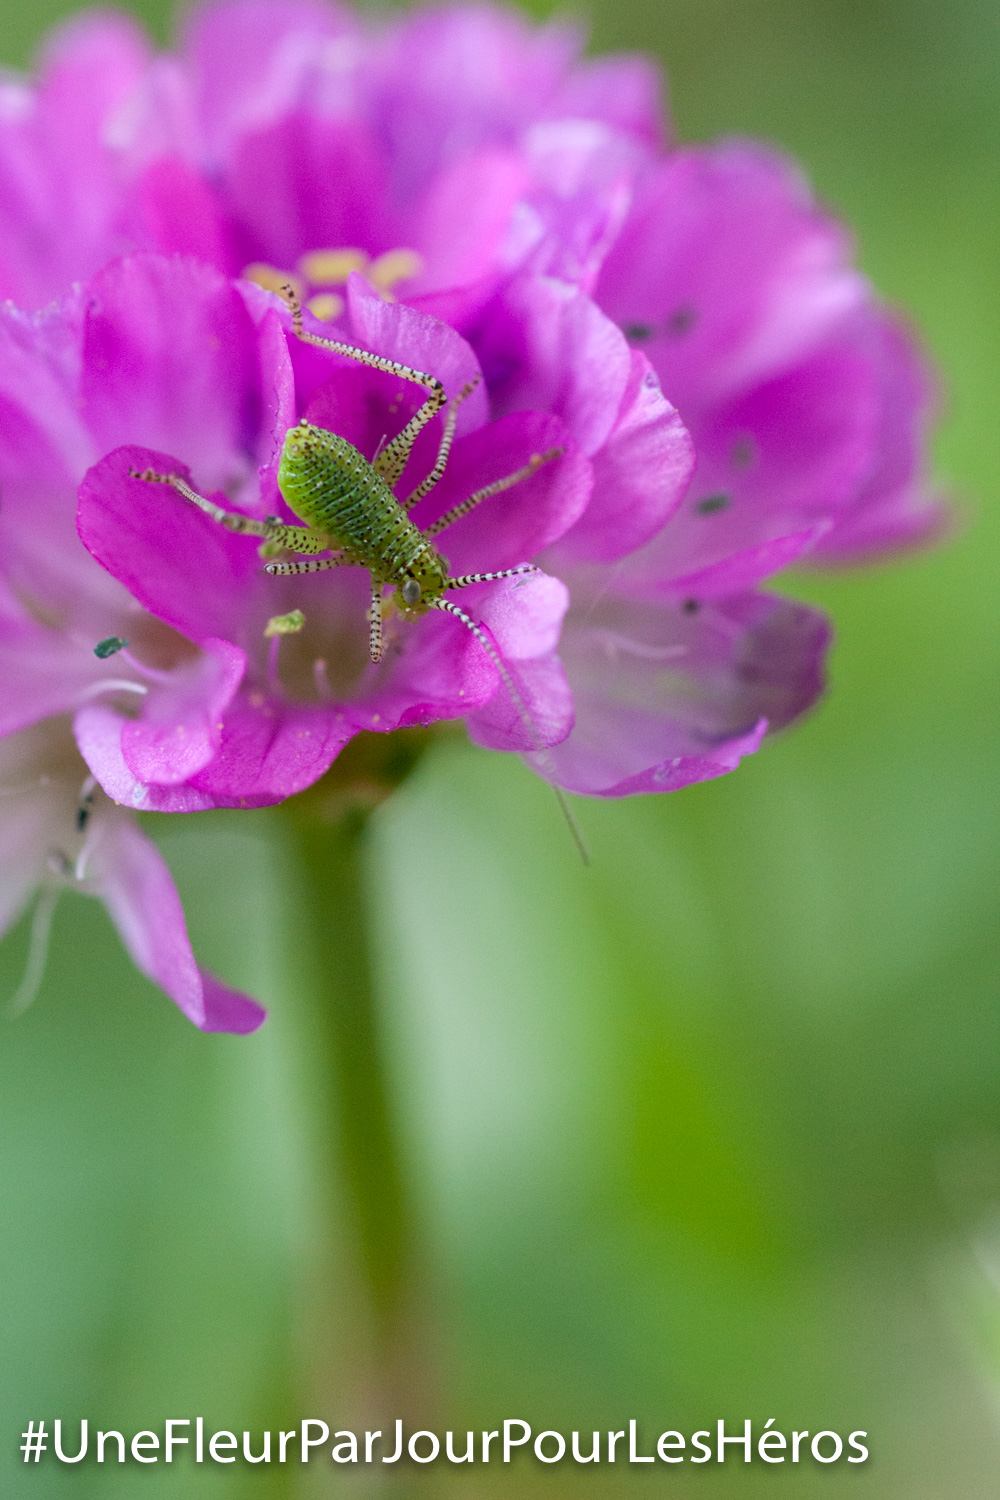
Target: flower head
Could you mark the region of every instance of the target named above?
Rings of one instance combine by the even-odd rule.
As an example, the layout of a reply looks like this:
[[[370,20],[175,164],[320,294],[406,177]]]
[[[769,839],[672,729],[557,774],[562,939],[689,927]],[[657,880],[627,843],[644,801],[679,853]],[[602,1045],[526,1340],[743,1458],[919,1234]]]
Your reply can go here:
[[[461,717],[478,743],[524,753],[548,780],[593,795],[665,790],[722,773],[810,705],[821,690],[829,627],[817,612],[763,590],[789,563],[854,560],[924,540],[941,526],[941,509],[921,480],[930,383],[911,338],[852,265],[846,236],[784,160],[749,143],[672,147],[649,64],[631,56],[586,62],[573,27],[535,26],[488,4],[429,8],[369,26],[319,1],[232,0],[195,10],[173,55],[155,57],[133,27],[104,18],[76,23],[49,47],[38,86],[10,85],[0,101],[0,179],[11,184],[0,219],[0,287],[28,305],[59,297],[45,314],[7,313],[0,343],[5,610],[0,617],[0,671],[12,687],[0,732],[68,735],[109,806],[166,811],[272,804],[316,782],[353,735]],[[304,424],[347,441],[370,476],[428,393],[400,365],[441,383],[448,406],[423,424],[391,493],[414,507],[362,516],[376,543],[410,522],[438,550],[444,592],[474,574],[511,575],[471,585],[452,616],[409,606],[401,577],[321,531],[266,572],[257,544],[304,522],[278,472],[287,434]],[[288,283],[306,302],[303,343],[278,289]],[[385,611],[382,654],[370,650],[366,613]],[[129,638],[128,655],[95,658],[96,642]],[[361,361],[315,345],[324,336],[363,353]],[[319,556],[320,572],[287,565],[294,556]]]

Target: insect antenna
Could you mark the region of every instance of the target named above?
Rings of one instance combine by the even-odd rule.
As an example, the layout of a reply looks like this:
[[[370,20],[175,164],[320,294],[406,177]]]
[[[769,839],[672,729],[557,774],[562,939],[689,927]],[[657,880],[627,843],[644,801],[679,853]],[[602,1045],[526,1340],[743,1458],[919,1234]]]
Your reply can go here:
[[[496,668],[523,724],[533,742],[534,750],[543,769],[554,778],[555,771],[534,721],[531,716],[523,697],[506,665],[484,631],[466,612],[449,600],[439,598],[433,601],[435,607],[458,618],[475,637]],[[583,834],[561,787],[553,779],[550,784],[583,864],[588,867],[591,862],[589,850]]]

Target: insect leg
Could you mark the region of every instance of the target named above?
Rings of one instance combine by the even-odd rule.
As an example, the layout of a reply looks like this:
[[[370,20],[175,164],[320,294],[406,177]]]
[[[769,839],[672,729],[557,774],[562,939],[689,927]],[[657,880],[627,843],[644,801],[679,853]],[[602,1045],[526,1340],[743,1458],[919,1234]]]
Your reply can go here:
[[[299,562],[269,562],[265,564],[264,571],[271,576],[290,576],[318,572],[342,566],[356,565],[355,559],[347,554],[326,558],[311,558],[307,561]]]
[[[560,808],[584,865],[590,865],[590,854],[582,832],[561,788],[556,781],[552,764],[538,730],[521,694],[504,662],[481,626],[477,625],[468,614],[452,602],[439,597],[433,601],[432,606],[458,618],[475,637],[496,668],[523,724],[532,740],[534,752],[547,775]]]
[[[535,565],[525,564],[510,569],[494,572],[463,575],[447,578],[443,588],[450,590],[463,588],[478,583],[500,580],[516,576],[541,572]]]
[[[257,536],[284,549],[309,554],[325,551],[331,546],[329,539],[309,528],[287,525],[274,516],[258,520],[237,512],[228,511],[194,491],[180,476],[160,473],[151,469],[142,471],[130,470],[131,477],[147,482],[168,485],[215,521],[234,533]]]
[[[457,420],[457,408],[477,387],[482,377],[478,375],[471,381],[466,383],[457,395],[449,402],[441,441],[435,465],[425,478],[401,504],[404,511],[408,511],[436,485],[444,473],[452,444]]]
[[[447,402],[442,382],[436,377],[354,346],[307,332],[303,326],[301,306],[293,288],[287,283],[280,289],[292,312],[293,331],[303,341],[342,355],[361,363],[411,381],[428,389],[431,393],[406,426],[376,457],[372,465],[391,488],[401,475],[419,432]]]
[[[534,454],[526,464],[516,471],[475,492],[464,501],[452,508],[426,529],[422,534],[429,540],[475,508],[482,500],[508,489],[531,476],[543,465],[563,455],[565,449],[553,448],[542,454]]]
[[[373,663],[379,663],[382,652],[382,582],[373,578],[371,582],[370,635],[370,658]]]

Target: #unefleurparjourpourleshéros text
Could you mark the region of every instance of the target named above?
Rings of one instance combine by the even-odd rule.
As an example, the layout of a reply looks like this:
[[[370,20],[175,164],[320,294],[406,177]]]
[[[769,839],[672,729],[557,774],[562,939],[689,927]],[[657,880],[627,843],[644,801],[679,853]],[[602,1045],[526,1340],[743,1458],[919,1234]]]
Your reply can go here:
[[[688,1433],[669,1428],[654,1436],[640,1432],[637,1420],[629,1420],[626,1428],[564,1433],[554,1429],[534,1430],[523,1418],[505,1419],[493,1430],[436,1433],[425,1428],[406,1433],[403,1421],[397,1419],[389,1430],[333,1430],[325,1420],[309,1417],[290,1430],[235,1433],[224,1429],[207,1432],[203,1417],[165,1419],[161,1431],[146,1428],[130,1435],[114,1429],[92,1431],[88,1418],[65,1423],[57,1417],[49,1430],[44,1420],[28,1422],[20,1448],[26,1463],[48,1460],[63,1463],[171,1463],[182,1457],[197,1463],[306,1463],[326,1460],[340,1465],[449,1462],[453,1464],[509,1464],[519,1458],[549,1465],[561,1463],[700,1464],[731,1462],[862,1464],[868,1459],[867,1432],[859,1430],[844,1435],[830,1428],[814,1431],[778,1428],[773,1417],[756,1426],[750,1418],[729,1427],[720,1418],[710,1427]]]

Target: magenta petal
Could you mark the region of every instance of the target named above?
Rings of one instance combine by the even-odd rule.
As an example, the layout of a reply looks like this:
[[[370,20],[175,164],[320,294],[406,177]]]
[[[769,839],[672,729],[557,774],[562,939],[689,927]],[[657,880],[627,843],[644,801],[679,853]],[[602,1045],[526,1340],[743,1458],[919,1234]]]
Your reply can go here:
[[[555,649],[569,604],[569,591],[560,579],[536,572],[477,587],[475,607],[467,606],[466,611],[488,628],[505,661],[521,661],[547,654]],[[455,595],[456,602],[460,602],[469,595]]]
[[[677,411],[665,400],[654,372],[643,354],[633,353],[631,375],[614,428],[606,444],[594,455],[594,491],[588,509],[559,543],[555,553],[560,562],[614,562],[646,543],[660,531],[681,501],[688,486],[695,463],[694,445]]]
[[[515,702],[505,685],[501,684],[489,703],[467,714],[466,721],[470,739],[483,747],[505,751],[536,752],[565,740],[572,728],[574,708],[572,693],[561,661],[555,651],[545,655],[508,666],[521,704]]]
[[[352,728],[385,732],[400,727],[425,726],[442,719],[460,718],[472,708],[486,702],[496,692],[497,678],[491,662],[473,636],[456,622],[436,613],[423,618],[416,626],[401,626],[391,646],[391,658],[361,682],[353,702],[343,704],[344,716]]]
[[[231,270],[233,254],[224,220],[217,199],[203,178],[192,166],[175,156],[165,156],[153,161],[145,170],[135,189],[150,246],[162,253],[193,256],[210,263],[225,272]]]
[[[591,457],[608,438],[620,408],[632,367],[631,353],[621,331],[578,289],[553,278],[524,276],[516,280],[486,316],[472,338],[490,386],[495,413],[534,409],[554,411],[565,423],[585,453]]]
[[[678,598],[699,601],[722,598],[751,590],[763,580],[805,558],[829,531],[831,522],[822,522],[813,527],[772,539],[758,546],[745,549],[697,571],[673,579],[657,592]]]
[[[78,710],[73,719],[73,729],[78,749],[88,768],[107,795],[120,805],[140,811],[189,812],[209,810],[217,805],[215,799],[186,785],[147,785],[138,780],[126,763],[122,748],[122,732],[131,722],[105,704],[91,703]]]
[[[214,268],[192,259],[139,255],[109,265],[91,282],[84,335],[84,365],[81,383],[82,407],[101,451],[127,443],[178,453],[195,471],[199,483],[213,489],[240,477],[247,465],[250,436],[259,421],[259,367],[253,324],[238,291]]]
[[[29,620],[6,619],[0,625],[0,736],[8,735],[49,716],[68,711],[103,677],[112,675],[93,656],[62,633],[46,629]]]
[[[266,308],[258,324],[258,346],[263,404],[261,428],[257,449],[261,509],[266,513],[278,513],[283,502],[278,488],[277,475],[285,434],[295,422],[295,388],[294,375],[284,330],[277,313],[273,308]]]
[[[226,204],[233,218],[244,264],[258,259],[283,267],[294,267],[304,250],[353,244],[388,249],[389,223],[385,209],[385,168],[376,142],[365,125],[355,120],[332,118],[298,107],[278,119],[239,137],[225,179]]]
[[[477,743],[496,749],[530,751],[564,740],[573,722],[573,698],[556,650],[570,595],[562,581],[538,572],[477,589],[475,607],[470,603],[465,609],[474,620],[486,627],[514,684],[521,706],[501,680],[490,702],[466,716],[470,735]]]
[[[183,31],[184,43],[198,92],[200,117],[211,160],[225,159],[237,134],[262,116],[270,118],[294,101],[304,72],[331,42],[352,28],[346,14],[318,0],[226,0],[194,8]]]
[[[9,77],[4,81],[5,107],[0,137],[0,297],[11,297],[23,306],[41,307],[127,246],[119,226],[121,185],[114,153],[108,141],[109,128],[142,78],[147,58],[146,43],[138,25],[122,16],[108,13],[76,17],[56,31],[46,46],[37,92]]]
[[[466,341],[448,325],[403,303],[387,303],[376,295],[358,273],[352,273],[348,285],[348,309],[351,335],[362,347],[438,378],[449,396],[457,395],[461,388],[482,375],[476,355]],[[458,432],[466,432],[481,425],[488,417],[488,400],[481,383],[460,409]]]
[[[555,22],[535,28],[515,11],[477,3],[416,8],[387,31],[373,67],[374,95],[370,105],[395,164],[393,187],[400,200],[421,191],[429,177],[443,160],[483,145],[513,146],[522,130],[556,95],[581,48],[582,38],[577,28]]]
[[[241,993],[226,986],[209,972],[199,966],[198,972],[202,983],[204,1017],[199,1027],[203,1032],[248,1035],[257,1030],[267,1017],[267,1011],[256,1002]]]
[[[95,841],[88,869],[88,883],[103,900],[136,966],[170,996],[189,1020],[202,1030],[225,1030],[243,1034],[257,1029],[267,1014],[256,1002],[209,979],[208,991],[191,952],[183,911],[172,877],[158,849],[129,820],[119,817],[108,821],[101,839]]]
[[[640,54],[619,54],[611,56],[588,59],[580,63],[568,77],[548,112],[551,118],[596,119],[637,137],[654,147],[663,146],[668,132],[661,101],[664,89],[664,82],[659,68],[652,60]]]
[[[257,693],[241,694],[229,709],[223,722],[218,753],[190,782],[191,790],[210,798],[213,806],[264,806],[279,802],[311,785],[324,773],[356,730],[344,720],[339,721],[333,708],[270,702]]]
[[[750,143],[732,142],[675,151],[644,180],[624,229],[604,265],[595,295],[601,306],[642,346],[659,374],[665,391],[691,426],[709,405],[774,373],[809,350],[867,296],[863,278],[847,264],[848,245],[842,228],[814,204],[795,168],[775,154]]]
[[[86,473],[80,486],[77,524],[81,539],[94,557],[126,586],[143,606],[200,645],[214,636],[245,646],[259,631],[251,601],[259,596],[263,575],[253,542],[225,530],[168,486],[132,478],[129,470],[174,473],[191,483],[188,468],[167,454],[131,447],[115,450]]]
[[[931,375],[909,330],[897,319],[877,308],[855,324],[856,336],[874,362],[879,390],[879,415],[874,468],[813,554],[815,562],[845,563],[917,545],[938,536],[948,523],[948,509],[939,496],[927,492],[922,467],[927,428],[934,409],[935,393]]]
[[[432,181],[418,211],[413,240],[427,267],[416,284],[420,294],[472,284],[494,272],[500,250],[518,201],[524,196],[529,181],[523,153],[492,148],[470,153],[447,165]]]
[[[122,731],[122,751],[127,767],[142,782],[175,785],[188,780],[207,765],[220,746],[223,725],[222,718],[243,678],[246,667],[246,654],[224,640],[207,640],[197,660],[172,672],[168,680],[152,688],[144,702],[142,718],[125,724]]]
[[[720,565],[737,555],[766,561],[766,546],[828,525],[846,508],[870,469],[876,444],[879,402],[875,371],[862,350],[840,338],[781,375],[717,409],[692,430],[699,460],[684,502],[655,539],[623,564],[630,583],[646,592],[673,586],[675,580]],[[782,566],[787,560],[780,545],[775,552],[775,566]]]
[[[567,621],[560,647],[574,695],[576,717],[572,733],[537,769],[571,790],[608,797],[664,790],[732,770],[742,755],[754,751],[764,731],[783,727],[813,703],[823,687],[823,661],[830,634],[825,619],[807,607],[766,595],[744,594],[689,613],[682,607],[643,605],[607,593],[588,607],[585,599],[575,603],[580,619]]]

